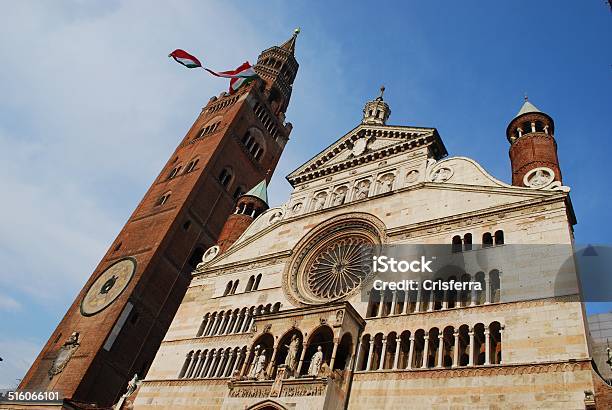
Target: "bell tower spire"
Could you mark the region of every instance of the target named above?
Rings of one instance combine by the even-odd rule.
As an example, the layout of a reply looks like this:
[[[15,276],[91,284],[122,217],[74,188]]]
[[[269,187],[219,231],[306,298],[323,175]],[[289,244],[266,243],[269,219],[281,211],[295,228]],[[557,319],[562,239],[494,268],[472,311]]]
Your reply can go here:
[[[256,66],[254,68],[257,73],[263,80],[262,89],[271,107],[274,114],[282,118],[287,108],[291,96],[293,83],[295,79],[299,66],[295,58],[295,50],[297,37],[300,33],[300,29],[296,28],[293,33],[292,37],[279,46],[274,46],[265,50],[259,55]]]

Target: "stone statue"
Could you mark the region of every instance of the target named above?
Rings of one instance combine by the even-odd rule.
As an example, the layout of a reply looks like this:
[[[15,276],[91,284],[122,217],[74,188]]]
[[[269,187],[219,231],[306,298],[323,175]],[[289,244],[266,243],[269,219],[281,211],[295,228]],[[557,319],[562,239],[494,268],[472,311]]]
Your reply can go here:
[[[254,364],[253,369],[250,376],[255,379],[259,378],[261,374],[265,371],[266,359],[265,353],[265,349],[262,349],[259,353],[254,359]]]
[[[297,354],[301,343],[297,335],[293,335],[289,345],[284,345],[288,348],[288,352],[285,361],[285,365],[291,372],[295,371],[297,362]]]
[[[608,346],[606,350],[607,354],[607,358],[608,358],[606,362],[610,367],[611,371],[612,369],[612,352],[610,348]]]
[[[51,367],[48,372],[50,380],[55,375],[63,371],[71,357],[80,345],[79,340],[79,336],[80,336],[78,332],[73,332],[66,340],[62,346],[59,350],[57,356],[53,362]]]
[[[334,192],[333,201],[333,205],[343,205],[346,199],[346,195],[347,191],[346,188],[340,188]]]
[[[368,180],[363,180],[359,182],[355,188],[356,194],[356,199],[363,199],[368,197],[369,190],[370,186],[370,181]]]
[[[308,375],[317,377],[321,369],[321,367],[323,363],[323,355],[321,346],[317,346],[317,352],[313,355],[311,359],[310,364],[308,371]]]
[[[126,393],[122,396],[127,397],[128,397],[135,391],[139,384],[138,374],[134,374],[133,378],[128,382],[127,389]]]

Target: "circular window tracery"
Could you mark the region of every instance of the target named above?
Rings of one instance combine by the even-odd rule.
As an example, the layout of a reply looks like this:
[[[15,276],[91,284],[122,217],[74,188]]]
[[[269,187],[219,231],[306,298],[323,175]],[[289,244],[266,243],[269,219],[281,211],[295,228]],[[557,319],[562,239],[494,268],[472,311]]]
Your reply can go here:
[[[287,266],[283,279],[283,286],[288,297],[295,302],[303,304],[320,304],[347,298],[358,290],[371,274],[373,256],[384,235],[384,224],[370,215],[358,213],[339,216],[321,225],[301,240],[294,249],[293,256]]]
[[[311,264],[306,269],[305,281],[309,291],[320,298],[329,299],[334,299],[342,297],[360,285],[364,278],[368,276],[371,270],[372,253],[371,248],[372,242],[365,238],[357,237],[347,237],[328,244],[315,255]]]

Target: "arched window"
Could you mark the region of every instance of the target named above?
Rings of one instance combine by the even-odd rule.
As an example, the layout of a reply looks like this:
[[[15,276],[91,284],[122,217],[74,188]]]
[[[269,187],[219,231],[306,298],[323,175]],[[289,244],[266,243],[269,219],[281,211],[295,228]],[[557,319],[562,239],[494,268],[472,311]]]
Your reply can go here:
[[[485,365],[486,349],[487,347],[485,341],[485,326],[481,323],[479,323],[474,326],[474,351],[473,349],[474,357],[474,365]]]
[[[362,336],[361,343],[361,348],[359,353],[361,357],[358,358],[359,362],[358,366],[358,370],[368,370],[368,363],[370,359],[369,354],[371,341],[371,337],[368,333]]]
[[[493,270],[489,273],[490,293],[490,303],[496,303],[500,302],[500,293],[501,291],[499,270]]]
[[[177,175],[180,171],[182,167],[183,166],[179,165],[175,167],[174,167],[168,176],[168,179],[171,179],[177,176]]]
[[[495,232],[494,237],[495,241],[495,245],[503,245],[504,243],[504,234],[502,230],[499,230]]]
[[[239,280],[236,280],[233,285],[230,293],[232,295],[234,295],[238,286],[239,282]]]
[[[461,252],[462,248],[462,241],[460,236],[459,235],[455,235],[452,239],[452,252],[457,253],[457,252]]]
[[[501,336],[502,328],[499,322],[495,321],[489,325],[490,339],[490,347],[489,345],[490,353],[490,360],[491,364],[502,364],[502,345]]]
[[[219,175],[219,179],[218,179],[222,186],[226,188],[229,186],[232,178],[233,174],[230,168],[227,167],[223,169]]]
[[[171,194],[171,192],[166,192],[168,193],[163,194],[158,200],[156,204],[158,206],[164,205],[168,200]]]
[[[258,274],[257,276],[254,284],[252,290],[258,290],[259,286],[262,276],[262,274]]]
[[[254,160],[258,160],[261,158],[264,152],[264,146],[265,142],[263,134],[258,128],[252,127],[245,133],[241,140],[242,144]]]
[[[185,170],[185,173],[188,173],[193,171],[196,167],[199,161],[200,160],[196,158],[196,159],[191,160],[188,164]]]
[[[272,308],[272,312],[274,313],[279,311],[281,306],[281,304],[282,303],[278,302],[274,304]]]
[[[245,292],[248,292],[252,290],[254,284],[255,278],[252,274],[251,276],[250,276],[245,289]]]
[[[472,249],[472,234],[470,233],[466,233],[463,238],[463,247],[465,251],[471,251]]]
[[[224,291],[223,296],[227,296],[230,292],[232,288],[233,283],[234,282],[230,281],[226,284],[226,287]]]
[[[488,233],[484,233],[482,239],[482,243],[483,247],[489,247],[493,245],[493,238],[491,234],[492,233],[486,232]]]
[[[191,363],[192,358],[194,353],[194,351],[190,351],[186,356],[184,363],[179,373],[178,378],[184,378],[188,368]]]

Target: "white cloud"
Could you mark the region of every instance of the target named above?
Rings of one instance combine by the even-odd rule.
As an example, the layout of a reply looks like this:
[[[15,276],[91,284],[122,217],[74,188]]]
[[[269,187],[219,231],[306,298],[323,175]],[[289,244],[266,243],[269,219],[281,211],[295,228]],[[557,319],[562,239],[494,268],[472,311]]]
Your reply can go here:
[[[0,311],[4,310],[5,311],[16,311],[21,309],[21,304],[16,300],[11,297],[6,295],[0,294]]]

